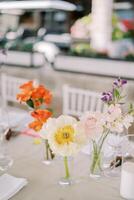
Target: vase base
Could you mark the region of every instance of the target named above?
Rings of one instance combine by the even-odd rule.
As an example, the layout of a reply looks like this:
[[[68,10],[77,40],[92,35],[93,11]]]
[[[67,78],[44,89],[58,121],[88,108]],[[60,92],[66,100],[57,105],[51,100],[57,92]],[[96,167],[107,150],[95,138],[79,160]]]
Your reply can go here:
[[[3,171],[7,171],[13,164],[13,159],[7,156],[0,156],[0,170]]]
[[[58,185],[64,186],[68,186],[73,184],[73,180],[71,178],[65,179],[67,178],[61,178],[58,183],[60,184]]]
[[[43,160],[42,163],[46,165],[50,165],[52,161],[50,160]]]
[[[90,173],[90,178],[97,179],[102,177],[102,174],[94,174]]]
[[[108,169],[104,171],[105,176],[108,177],[116,177],[114,178],[119,177],[120,177],[121,172],[121,168],[119,166],[118,168],[111,170],[113,169]]]

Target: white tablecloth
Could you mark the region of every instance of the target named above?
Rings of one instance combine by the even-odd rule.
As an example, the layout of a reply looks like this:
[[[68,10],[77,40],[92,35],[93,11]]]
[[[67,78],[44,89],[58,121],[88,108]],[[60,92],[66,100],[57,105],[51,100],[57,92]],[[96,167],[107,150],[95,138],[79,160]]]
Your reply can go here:
[[[14,176],[20,177],[27,178],[29,184],[24,188],[11,199],[16,200],[118,200],[122,199],[119,194],[119,185],[120,181],[119,178],[103,178],[98,180],[94,180],[88,177],[89,164],[89,160],[87,155],[81,154],[74,160],[74,167],[72,171],[74,172],[74,177],[80,177],[81,181],[73,185],[66,187],[62,187],[57,184],[57,180],[61,177],[60,171],[62,166],[60,168],[60,161],[54,161],[51,165],[47,166],[42,163],[43,151],[43,145],[37,145],[33,144],[33,138],[26,136],[17,136],[19,137],[13,138],[9,141],[8,146],[10,150],[10,154],[13,156],[14,162],[13,167],[7,172]]]

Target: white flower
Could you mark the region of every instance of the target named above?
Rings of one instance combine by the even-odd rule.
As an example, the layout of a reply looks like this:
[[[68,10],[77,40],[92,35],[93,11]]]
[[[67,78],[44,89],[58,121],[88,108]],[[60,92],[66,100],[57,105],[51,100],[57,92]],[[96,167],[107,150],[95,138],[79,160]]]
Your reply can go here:
[[[130,126],[131,126],[134,120],[134,119],[131,115],[127,114],[124,118],[123,120],[123,124],[127,130]]]
[[[61,115],[61,116],[56,119],[57,118],[49,118],[45,125],[44,125],[42,133],[40,133],[42,137],[48,139],[48,142],[54,154],[64,156],[71,156],[79,152],[86,142],[86,138],[84,134],[84,132],[79,122],[74,118],[70,116]]]
[[[122,121],[121,122],[119,121],[114,121],[116,122],[109,123],[107,124],[107,128],[112,132],[120,133],[123,132],[124,127]]]
[[[108,111],[106,115],[106,119],[108,122],[112,122],[118,118],[120,118],[122,116],[122,112],[119,104],[113,105],[113,104],[109,106]]]
[[[115,132],[119,133],[123,132],[124,128],[128,129],[133,121],[133,117],[131,115],[127,114],[128,115],[123,115],[122,111],[121,110],[121,106],[118,104],[114,105],[110,105],[108,109],[108,112],[106,114],[106,126],[111,132]]]

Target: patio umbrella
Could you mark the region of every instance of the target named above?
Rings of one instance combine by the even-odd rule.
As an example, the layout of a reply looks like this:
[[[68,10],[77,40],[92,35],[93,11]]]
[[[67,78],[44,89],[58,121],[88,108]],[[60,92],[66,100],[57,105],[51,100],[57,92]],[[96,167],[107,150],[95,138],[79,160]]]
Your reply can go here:
[[[76,10],[76,6],[74,4],[64,1],[57,0],[53,1],[49,0],[50,1],[12,1],[0,2],[0,10],[7,9],[5,10],[12,9],[18,9],[31,10],[35,9],[50,10],[56,9],[61,10],[68,11],[72,11]]]

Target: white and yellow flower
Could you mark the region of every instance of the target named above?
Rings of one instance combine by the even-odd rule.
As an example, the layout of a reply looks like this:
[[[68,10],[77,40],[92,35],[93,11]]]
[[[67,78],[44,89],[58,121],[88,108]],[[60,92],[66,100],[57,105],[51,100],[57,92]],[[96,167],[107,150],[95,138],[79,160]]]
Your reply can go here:
[[[48,139],[49,144],[54,154],[64,156],[71,156],[79,152],[86,142],[86,137],[82,128],[80,125],[80,123],[74,118],[70,116],[61,115],[61,116],[56,119],[57,118],[49,118],[47,122],[40,133],[41,137]]]

